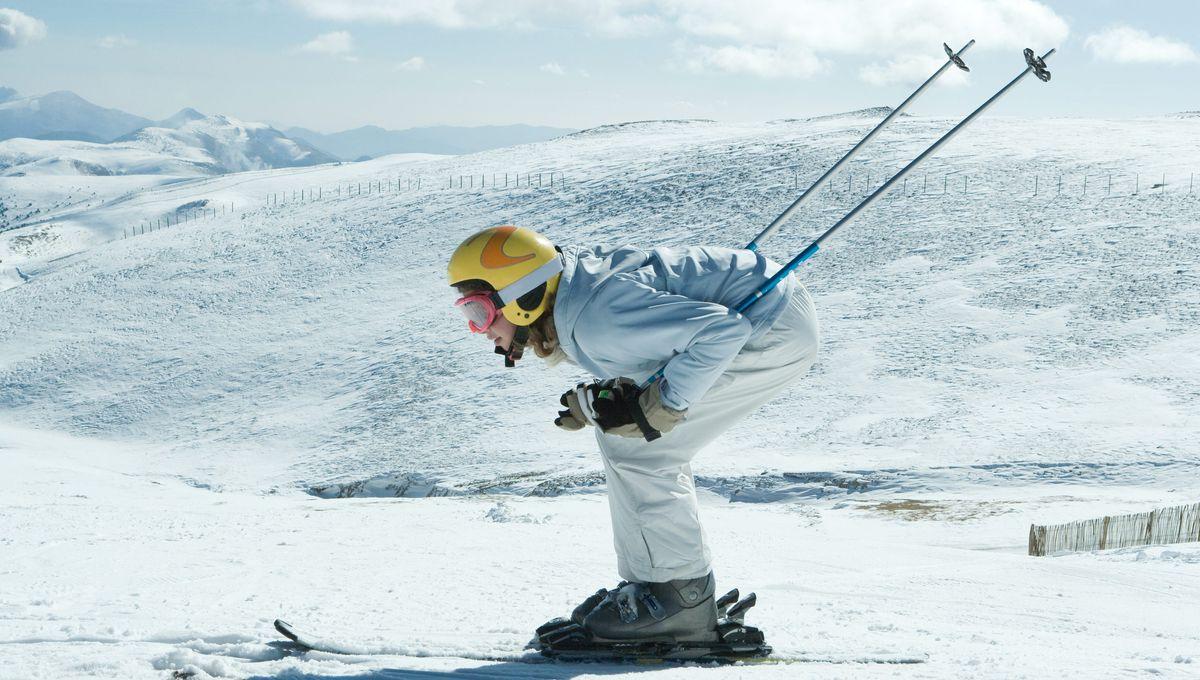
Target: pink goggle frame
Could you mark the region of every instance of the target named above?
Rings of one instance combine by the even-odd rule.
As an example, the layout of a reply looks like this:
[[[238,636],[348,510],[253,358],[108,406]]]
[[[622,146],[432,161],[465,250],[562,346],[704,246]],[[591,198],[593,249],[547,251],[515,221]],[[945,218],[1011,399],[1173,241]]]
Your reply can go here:
[[[475,333],[485,333],[497,319],[501,315],[492,298],[492,292],[477,292],[461,297],[455,302],[455,306],[459,308],[467,320],[469,329]]]

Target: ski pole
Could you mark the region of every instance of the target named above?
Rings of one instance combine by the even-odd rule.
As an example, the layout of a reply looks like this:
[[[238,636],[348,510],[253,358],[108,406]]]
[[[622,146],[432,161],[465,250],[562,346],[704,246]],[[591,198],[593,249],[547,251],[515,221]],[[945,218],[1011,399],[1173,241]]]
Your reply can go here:
[[[944,64],[892,111],[852,148],[821,176],[813,184],[746,246],[747,250],[756,251],[760,243],[774,234],[792,214],[822,187],[848,162],[894,119],[900,115],[906,108],[953,64],[964,71],[970,71],[961,58],[961,54],[968,50],[976,41],[972,39],[957,52],[953,52],[947,43],[942,45],[949,59]]]
[[[1052,49],[1041,57],[1036,57],[1028,47],[1025,51],[1027,67],[1016,77],[894,175],[878,189],[857,205],[839,221],[820,236],[765,283],[760,289],[743,300],[734,310],[742,313],[764,295],[774,289],[782,279],[819,250],[819,245],[842,227],[849,223],[863,210],[888,192],[894,183],[900,180],[959,133],[976,118],[988,109],[1014,86],[1031,72],[1044,82],[1050,80],[1050,73],[1046,68],[1044,60],[1054,54],[1056,50]]]
[[[1030,49],[1026,48],[1024,54],[1027,66],[1021,73],[895,174],[878,189],[867,197],[790,261],[756,291],[746,298],[733,309],[741,314],[774,288],[790,273],[819,250],[819,245],[842,227],[849,223],[864,209],[886,194],[895,183],[899,181],[954,137],[1031,72],[1044,82],[1051,80],[1044,60],[1054,54],[1056,50],[1052,49],[1039,58]],[[641,387],[644,389],[661,378],[666,366],[653,373]]]

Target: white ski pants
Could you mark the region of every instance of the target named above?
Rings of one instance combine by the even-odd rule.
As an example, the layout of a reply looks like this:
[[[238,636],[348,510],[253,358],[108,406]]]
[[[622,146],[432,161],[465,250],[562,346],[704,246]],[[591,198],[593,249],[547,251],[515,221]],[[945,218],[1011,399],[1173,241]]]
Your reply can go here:
[[[711,571],[711,556],[699,518],[697,497],[690,462],[698,452],[736,422],[772,398],[809,369],[815,360],[819,342],[817,319],[812,300],[799,281],[785,309],[765,335],[746,344],[710,390],[689,408],[685,421],[654,442],[603,434],[598,429],[596,434],[605,467],[619,576],[627,581],[658,582],[701,577]]]

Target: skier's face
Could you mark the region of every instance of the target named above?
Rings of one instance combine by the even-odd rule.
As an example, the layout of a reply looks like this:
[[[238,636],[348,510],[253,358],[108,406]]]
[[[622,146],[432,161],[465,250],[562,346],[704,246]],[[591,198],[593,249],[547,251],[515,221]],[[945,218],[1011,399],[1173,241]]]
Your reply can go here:
[[[486,331],[486,335],[490,341],[491,339],[496,347],[500,347],[506,350],[510,348],[516,332],[516,326],[508,321],[503,315],[499,315]]]

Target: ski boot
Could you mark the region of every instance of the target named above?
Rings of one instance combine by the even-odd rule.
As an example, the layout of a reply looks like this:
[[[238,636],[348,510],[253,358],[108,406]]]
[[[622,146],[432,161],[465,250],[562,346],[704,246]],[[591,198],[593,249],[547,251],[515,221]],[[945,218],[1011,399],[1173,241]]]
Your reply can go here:
[[[703,577],[659,583],[622,583],[614,590],[601,589],[575,608],[570,618],[557,618],[540,627],[530,647],[551,658],[567,660],[687,660],[729,662],[764,657],[771,653],[760,630],[744,625],[744,615],[757,601],[753,593],[740,601],[737,588],[714,600],[715,581],[711,573]]]
[[[574,608],[570,617],[570,621],[582,626],[586,616],[599,606],[607,597],[610,591],[604,588],[601,588],[582,602],[581,604]],[[614,590],[618,590],[629,583],[626,581],[621,581]]]
[[[710,572],[705,577],[677,580],[661,583],[628,583],[610,594],[584,618],[583,626],[595,639],[618,640],[631,640],[668,637],[676,641],[713,642],[716,638],[717,610],[715,604],[715,580]]]

